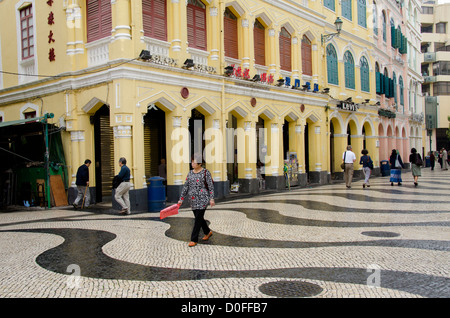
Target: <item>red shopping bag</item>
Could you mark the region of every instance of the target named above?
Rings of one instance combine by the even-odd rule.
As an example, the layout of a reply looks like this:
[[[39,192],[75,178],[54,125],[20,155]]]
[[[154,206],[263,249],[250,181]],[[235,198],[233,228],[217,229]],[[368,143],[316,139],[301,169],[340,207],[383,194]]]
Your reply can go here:
[[[174,204],[160,211],[160,219],[163,219],[169,216],[178,214],[180,205],[176,204]]]

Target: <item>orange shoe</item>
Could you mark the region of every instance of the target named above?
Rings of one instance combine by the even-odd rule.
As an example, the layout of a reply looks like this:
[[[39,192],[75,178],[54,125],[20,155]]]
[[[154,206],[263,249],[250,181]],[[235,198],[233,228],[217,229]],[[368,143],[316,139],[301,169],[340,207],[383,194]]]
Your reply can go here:
[[[211,230],[209,233],[202,238],[203,241],[207,241],[213,234]]]
[[[198,245],[197,244],[197,243],[192,241],[190,242],[189,242],[188,246],[191,247]]]

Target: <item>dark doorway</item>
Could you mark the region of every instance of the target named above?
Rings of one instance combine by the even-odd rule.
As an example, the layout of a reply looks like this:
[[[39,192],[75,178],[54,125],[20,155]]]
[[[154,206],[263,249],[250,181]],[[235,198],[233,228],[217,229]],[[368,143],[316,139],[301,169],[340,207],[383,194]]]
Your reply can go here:
[[[283,156],[284,160],[286,160],[288,159],[288,155],[287,154],[289,151],[289,122],[286,120],[284,120],[283,131]]]
[[[150,108],[144,118],[144,150],[145,170],[145,174],[147,178],[155,176],[159,176],[158,168],[161,163],[161,159],[166,159],[166,133],[165,112],[155,106]]]
[[[304,136],[305,140],[304,139],[305,149],[305,172],[307,176],[307,181],[309,184],[310,180],[310,176],[309,173],[310,169],[309,158],[309,125],[310,124],[306,123],[304,132]]]
[[[203,153],[205,146],[204,138],[203,138],[205,130],[205,116],[201,112],[194,108],[191,113],[191,117],[189,120],[189,131],[191,140],[190,151],[191,157],[195,153],[201,154],[203,159]]]
[[[96,202],[101,202],[106,198],[110,198],[112,194],[112,182],[114,175],[114,140],[113,129],[110,125],[110,112],[107,105],[103,105],[95,114],[93,117],[94,124],[95,154],[95,166],[96,188]]]

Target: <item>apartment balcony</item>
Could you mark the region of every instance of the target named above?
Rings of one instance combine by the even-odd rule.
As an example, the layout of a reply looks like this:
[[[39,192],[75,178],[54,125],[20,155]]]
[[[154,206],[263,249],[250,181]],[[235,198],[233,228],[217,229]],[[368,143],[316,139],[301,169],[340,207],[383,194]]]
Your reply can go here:
[[[437,81],[437,77],[435,76],[423,76],[424,82],[423,82],[424,84],[429,83],[433,83]]]
[[[88,67],[99,65],[109,62],[109,45],[111,41],[111,37],[107,37],[99,40],[88,43],[85,46],[87,51],[88,61]]]
[[[434,52],[428,52],[423,54],[423,63],[431,63],[436,61],[436,53]]]

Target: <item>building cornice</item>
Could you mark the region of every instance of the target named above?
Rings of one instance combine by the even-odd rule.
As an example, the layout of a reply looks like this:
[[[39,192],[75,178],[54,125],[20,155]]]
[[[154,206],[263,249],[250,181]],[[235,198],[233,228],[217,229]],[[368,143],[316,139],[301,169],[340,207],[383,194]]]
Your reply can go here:
[[[173,67],[153,64],[151,68],[143,62],[134,61],[129,63],[138,66],[146,65],[145,69],[140,69],[128,66],[123,66],[115,68],[110,68],[89,74],[86,70],[84,77],[81,71],[62,74],[66,77],[56,81],[53,79],[46,79],[6,89],[0,91],[0,105],[7,105],[72,90],[83,89],[99,85],[121,79],[136,80],[146,82],[175,86],[186,86],[191,89],[206,90],[218,93],[222,92],[224,86],[226,93],[252,97],[277,100],[284,102],[322,106],[327,105],[328,99],[321,94],[315,93],[295,91],[289,88],[289,94],[286,89],[270,85],[256,84],[252,82],[238,79],[225,78],[221,75],[209,74],[197,74],[187,70],[179,69],[173,70]],[[171,71],[172,72],[163,73],[159,70]],[[186,81],[187,75],[194,75]],[[252,87],[246,86],[252,83]],[[230,83],[225,83],[225,79]],[[164,78],[163,82],[160,80]]]

